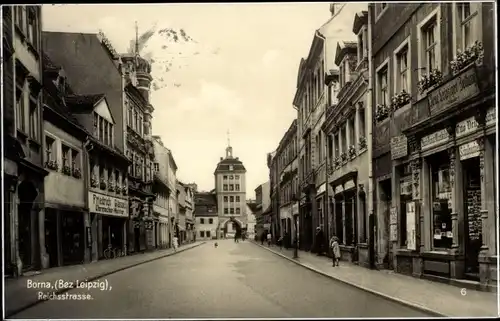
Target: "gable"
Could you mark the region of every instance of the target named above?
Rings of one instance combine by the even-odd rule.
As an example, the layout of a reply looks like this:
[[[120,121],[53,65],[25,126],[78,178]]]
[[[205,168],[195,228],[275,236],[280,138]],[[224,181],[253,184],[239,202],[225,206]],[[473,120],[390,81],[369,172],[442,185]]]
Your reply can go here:
[[[94,111],[99,115],[108,121],[113,124],[115,124],[115,122],[113,118],[106,99],[104,98],[98,102],[94,108]]]

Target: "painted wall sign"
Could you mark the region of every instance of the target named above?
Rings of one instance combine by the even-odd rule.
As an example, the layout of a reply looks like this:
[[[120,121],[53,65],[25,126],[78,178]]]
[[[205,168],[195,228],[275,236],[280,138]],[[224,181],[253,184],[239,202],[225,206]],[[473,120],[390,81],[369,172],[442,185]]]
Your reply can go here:
[[[415,202],[409,202],[407,203],[406,204],[406,219],[407,241],[407,249],[412,250],[416,250],[416,219]]]
[[[459,75],[458,75],[441,86],[432,91],[427,95],[428,99],[431,116],[435,115],[460,103],[479,94],[480,90],[478,86],[476,72],[475,68],[471,68]]]
[[[447,130],[443,129],[426,136],[424,136],[421,140],[421,150],[423,151],[447,142],[450,140],[450,136]]]
[[[404,135],[399,135],[401,136],[396,136],[391,138],[391,159],[394,160],[403,157],[407,156],[408,152],[408,148],[407,137]]]
[[[491,107],[487,110],[486,117],[486,126],[496,125],[496,109],[495,107]]]
[[[456,137],[459,138],[475,132],[478,129],[479,125],[474,116],[466,119],[457,123],[456,128]]]
[[[468,143],[459,146],[459,150],[460,160],[464,160],[469,159],[475,157],[479,157],[480,153],[480,147],[476,140]]]
[[[118,216],[123,217],[128,217],[128,201],[126,200],[92,192],[89,192],[89,212],[96,213],[106,215]]]

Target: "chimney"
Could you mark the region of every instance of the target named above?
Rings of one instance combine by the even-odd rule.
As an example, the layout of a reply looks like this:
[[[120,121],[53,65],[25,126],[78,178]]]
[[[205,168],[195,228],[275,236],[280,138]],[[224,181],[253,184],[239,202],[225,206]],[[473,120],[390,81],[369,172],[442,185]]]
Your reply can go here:
[[[330,6],[331,17],[332,16],[336,15],[335,14],[335,8],[336,4],[335,3],[331,3]]]
[[[223,157],[220,157],[220,161],[224,160],[223,159]]]

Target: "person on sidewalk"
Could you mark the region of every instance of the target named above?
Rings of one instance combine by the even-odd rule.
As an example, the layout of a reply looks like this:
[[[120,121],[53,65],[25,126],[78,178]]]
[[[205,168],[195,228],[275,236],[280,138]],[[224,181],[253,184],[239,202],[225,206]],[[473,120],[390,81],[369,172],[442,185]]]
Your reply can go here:
[[[267,241],[268,247],[271,247],[272,240],[272,236],[270,232],[268,232],[267,237]]]
[[[316,230],[316,245],[317,255],[320,256],[323,254],[324,233],[323,232],[320,226],[318,226]]]
[[[283,247],[283,239],[284,239],[282,235],[278,240],[278,244],[280,248],[281,251]]]
[[[173,238],[173,247],[175,252],[176,252],[179,244],[178,243],[178,238],[179,237],[175,236]]]
[[[330,241],[330,247],[332,250],[332,260],[333,266],[339,266],[340,253],[340,249],[338,241],[338,239],[336,236],[332,236],[332,237]]]

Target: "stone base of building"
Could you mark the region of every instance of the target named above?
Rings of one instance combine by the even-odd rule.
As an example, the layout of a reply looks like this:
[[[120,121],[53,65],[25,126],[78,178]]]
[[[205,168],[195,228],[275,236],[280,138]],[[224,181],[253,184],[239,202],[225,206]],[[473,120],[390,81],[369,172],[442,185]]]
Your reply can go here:
[[[366,268],[370,268],[369,245],[368,247],[368,244],[358,244],[358,265]]]
[[[480,281],[476,282],[464,279],[465,275],[465,267],[463,255],[431,252],[426,252],[420,254],[414,251],[402,250],[398,250],[394,256],[394,268],[395,272],[406,275],[452,285],[459,287],[480,291],[497,292],[497,258],[494,256],[480,257],[479,273]]]
[[[355,247],[353,246],[339,245],[341,254],[341,259],[342,261],[353,262],[357,261]]]

